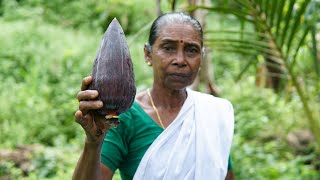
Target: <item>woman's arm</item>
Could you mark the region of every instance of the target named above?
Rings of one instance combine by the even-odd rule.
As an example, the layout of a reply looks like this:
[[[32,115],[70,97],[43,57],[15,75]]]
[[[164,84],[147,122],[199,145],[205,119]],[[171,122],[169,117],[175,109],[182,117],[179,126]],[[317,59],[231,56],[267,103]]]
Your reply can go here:
[[[89,179],[91,180],[112,179],[113,173],[111,170],[101,163],[100,156],[103,140],[106,134],[110,127],[108,124],[104,123],[104,117],[98,116],[90,112],[92,110],[99,109],[104,105],[100,100],[95,100],[98,96],[98,92],[94,90],[86,90],[92,81],[92,79],[90,76],[83,79],[81,90],[77,97],[79,101],[79,110],[75,114],[75,121],[81,125],[84,130],[86,134],[86,139],[83,151],[73,174],[73,180],[85,180]]]
[[[106,180],[112,179],[113,173],[111,170],[101,163],[100,156],[101,149],[101,145],[100,145],[93,143],[86,142],[84,146],[84,148],[80,158],[75,169],[72,179],[77,180],[85,180],[90,179],[97,180],[108,179]],[[102,167],[105,166],[105,168]]]
[[[235,180],[235,179],[232,169],[228,170],[225,180]]]

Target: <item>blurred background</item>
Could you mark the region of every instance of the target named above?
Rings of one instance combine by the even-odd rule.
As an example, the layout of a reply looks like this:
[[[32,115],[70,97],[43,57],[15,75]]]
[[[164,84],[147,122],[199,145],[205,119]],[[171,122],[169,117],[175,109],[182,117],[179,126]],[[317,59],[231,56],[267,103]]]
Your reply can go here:
[[[152,82],[152,71],[145,63],[143,55],[143,47],[148,37],[148,31],[152,22],[159,14],[174,11],[185,11],[196,17],[204,27],[206,54],[199,76],[192,88],[228,99],[233,103],[235,112],[235,132],[232,150],[232,157],[236,179],[320,179],[320,43],[320,20],[319,16],[320,0],[159,0],[152,1],[138,0],[125,1],[117,0],[0,0],[0,175],[0,179],[70,179],[82,149],[84,140],[84,134],[80,126],[74,122],[73,116],[78,107],[76,95],[80,89],[82,78],[90,74],[94,58],[105,30],[113,18],[117,17],[125,32],[134,64],[135,78],[138,91],[146,89]],[[117,173],[114,179],[120,179]]]

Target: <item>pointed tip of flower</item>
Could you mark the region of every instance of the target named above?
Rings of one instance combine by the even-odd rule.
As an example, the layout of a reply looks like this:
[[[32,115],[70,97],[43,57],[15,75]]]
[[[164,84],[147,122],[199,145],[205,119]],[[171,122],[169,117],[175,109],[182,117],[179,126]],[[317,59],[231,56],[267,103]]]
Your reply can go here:
[[[116,17],[114,17],[112,21],[118,21]]]
[[[122,28],[120,24],[120,23],[116,17],[111,21],[112,22],[108,25],[112,27],[112,26],[121,27]]]

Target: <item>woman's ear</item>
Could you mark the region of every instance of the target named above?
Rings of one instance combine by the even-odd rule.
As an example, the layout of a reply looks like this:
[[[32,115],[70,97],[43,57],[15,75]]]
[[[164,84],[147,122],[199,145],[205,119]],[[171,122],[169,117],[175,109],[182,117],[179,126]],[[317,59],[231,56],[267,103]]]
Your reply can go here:
[[[150,66],[152,65],[151,58],[151,47],[147,42],[144,47],[144,55],[146,63]]]

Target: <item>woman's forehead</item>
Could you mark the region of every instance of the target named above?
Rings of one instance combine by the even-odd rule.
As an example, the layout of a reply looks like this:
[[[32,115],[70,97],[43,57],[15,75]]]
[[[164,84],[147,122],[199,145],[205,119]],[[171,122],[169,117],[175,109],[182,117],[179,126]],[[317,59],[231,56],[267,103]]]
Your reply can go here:
[[[195,41],[201,44],[202,39],[201,38],[200,32],[191,25],[186,23],[171,23],[163,26],[159,29],[158,38],[157,38],[159,41],[167,39],[177,40],[178,41],[182,40],[187,41]]]

